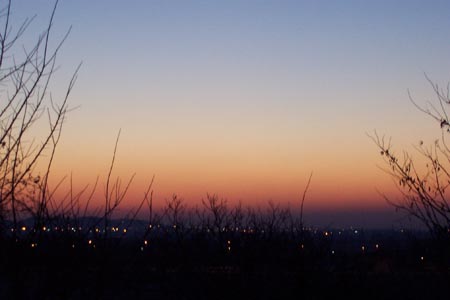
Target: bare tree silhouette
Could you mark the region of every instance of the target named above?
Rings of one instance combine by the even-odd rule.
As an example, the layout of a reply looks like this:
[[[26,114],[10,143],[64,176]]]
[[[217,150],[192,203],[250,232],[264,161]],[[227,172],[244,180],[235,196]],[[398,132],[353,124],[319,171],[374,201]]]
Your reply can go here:
[[[406,151],[399,155],[392,150],[391,140],[377,134],[377,132],[369,136],[378,147],[387,167],[385,171],[393,178],[402,196],[400,200],[395,200],[383,195],[387,202],[399,210],[405,212],[425,225],[434,238],[449,242],[450,238],[450,206],[448,188],[450,184],[450,149],[446,139],[450,131],[450,124],[447,110],[450,106],[449,84],[444,90],[425,75],[426,79],[430,85],[436,97],[435,102],[429,101],[422,105],[415,101],[408,90],[409,99],[418,110],[429,116],[436,121],[441,131],[441,138],[437,140],[431,145],[426,145],[421,140],[415,148],[422,160],[415,160],[412,154]]]
[[[13,6],[11,0],[5,4],[0,13],[0,84],[1,88],[0,95],[1,99],[0,116],[0,209],[1,231],[5,230],[5,221],[12,221],[14,235],[17,230],[18,221],[21,217],[32,216],[38,229],[43,223],[43,219],[48,216],[48,211],[53,194],[49,189],[48,181],[56,149],[59,142],[66,115],[69,110],[68,99],[76,80],[79,67],[75,70],[62,99],[57,101],[53,98],[49,90],[49,86],[54,74],[56,66],[56,60],[63,44],[70,32],[70,27],[55,47],[51,47],[51,36],[58,0],[55,3],[47,26],[37,38],[32,46],[27,48],[22,45],[22,38],[27,29],[31,26],[34,18],[25,19],[18,28],[13,28],[11,17]],[[46,118],[48,122],[48,129],[37,135],[35,129],[39,122]],[[36,166],[40,162],[41,173],[37,173]],[[41,166],[46,163],[46,167]]]

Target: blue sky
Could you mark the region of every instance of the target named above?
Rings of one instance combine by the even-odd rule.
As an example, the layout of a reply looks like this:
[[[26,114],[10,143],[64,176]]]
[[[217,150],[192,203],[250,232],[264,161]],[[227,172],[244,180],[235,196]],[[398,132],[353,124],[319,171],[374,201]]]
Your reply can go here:
[[[157,175],[157,194],[161,199],[175,191],[191,199],[197,199],[206,192],[217,192],[231,199],[248,199],[252,203],[269,199],[288,201],[298,194],[311,169],[315,171],[311,197],[318,207],[357,207],[386,205],[374,189],[386,189],[390,181],[376,166],[381,163],[377,150],[365,134],[375,129],[392,137],[397,149],[408,149],[419,140],[433,141],[439,134],[434,123],[414,108],[408,100],[407,89],[421,102],[434,96],[423,74],[444,86],[450,80],[450,1],[440,1],[87,1],[60,1],[55,21],[54,38],[59,38],[71,24],[72,31],[60,55],[58,72],[53,85],[54,94],[61,93],[71,74],[81,60],[83,64],[71,101],[72,106],[81,106],[69,116],[61,145],[58,172],[73,171],[86,179],[105,171],[116,132],[120,127],[123,131],[120,175],[135,170],[142,179]],[[41,29],[51,11],[52,1],[20,1],[13,2],[13,10],[17,19],[37,13],[37,18],[30,29],[29,36]],[[88,168],[72,161],[87,161]]]

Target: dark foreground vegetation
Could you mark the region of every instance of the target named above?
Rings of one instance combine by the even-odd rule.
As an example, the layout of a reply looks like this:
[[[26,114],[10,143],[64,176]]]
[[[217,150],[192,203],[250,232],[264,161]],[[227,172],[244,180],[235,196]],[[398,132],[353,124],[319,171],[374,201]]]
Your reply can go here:
[[[287,216],[288,211],[273,207],[266,212],[253,213],[249,211],[236,218],[238,210],[226,210],[215,216],[212,210],[200,210],[206,214],[186,213],[174,223],[173,212],[166,210],[152,221],[109,220],[108,227],[104,227],[104,220],[99,218],[63,219],[36,227],[32,220],[21,222],[16,232],[11,229],[2,236],[0,251],[0,299],[327,299],[336,297],[374,299],[447,299],[450,292],[449,249],[430,237],[428,233],[403,230],[366,230],[354,228],[321,230],[314,228],[304,228]]]

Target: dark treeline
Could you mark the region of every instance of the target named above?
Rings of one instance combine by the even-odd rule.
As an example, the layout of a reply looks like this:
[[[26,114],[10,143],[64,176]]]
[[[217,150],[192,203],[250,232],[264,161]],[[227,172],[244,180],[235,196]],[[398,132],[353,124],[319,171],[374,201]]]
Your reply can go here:
[[[424,297],[443,298],[448,277],[448,255],[439,252],[429,234],[406,231],[371,231],[359,229],[322,229],[306,227],[295,213],[270,201],[264,209],[245,208],[241,205],[231,207],[216,195],[208,195],[199,207],[188,207],[182,199],[174,195],[160,211],[154,213],[148,204],[148,220],[133,219],[137,211],[132,212],[128,218],[114,219],[110,213],[105,223],[105,216],[85,217],[76,214],[50,215],[46,220],[24,219],[16,223],[17,229],[11,221],[4,222],[1,238],[0,259],[0,297],[7,299],[213,299],[239,298],[261,299],[328,298],[340,294],[350,298],[364,296],[370,299],[402,298],[419,299]]]

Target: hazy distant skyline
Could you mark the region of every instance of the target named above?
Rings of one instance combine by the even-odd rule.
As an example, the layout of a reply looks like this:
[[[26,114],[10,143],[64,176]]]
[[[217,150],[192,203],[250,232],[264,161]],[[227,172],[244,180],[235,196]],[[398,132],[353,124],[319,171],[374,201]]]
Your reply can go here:
[[[398,152],[421,140],[431,142],[440,135],[437,126],[414,108],[408,99],[407,88],[419,102],[428,100],[434,96],[423,74],[444,86],[450,79],[450,3],[446,1],[83,1],[60,1],[55,20],[55,40],[72,24],[72,31],[62,50],[52,90],[56,95],[64,89],[73,70],[83,60],[83,65],[70,101],[73,107],[81,106],[68,116],[52,176],[59,178],[71,172],[80,186],[106,174],[118,129],[122,129],[116,174],[125,178],[136,171],[137,177],[130,198],[141,197],[146,183],[155,174],[155,200],[162,202],[174,192],[193,204],[208,192],[216,193],[234,203],[240,199],[244,203],[264,205],[269,200],[294,203],[302,193],[310,172],[314,173],[307,204],[308,209],[366,210],[388,207],[375,189],[389,193],[392,189],[391,179],[376,166],[383,163],[376,148],[366,135],[374,130],[391,137]],[[39,29],[47,20],[53,1],[13,1],[13,17],[18,19],[38,13],[31,31]]]

